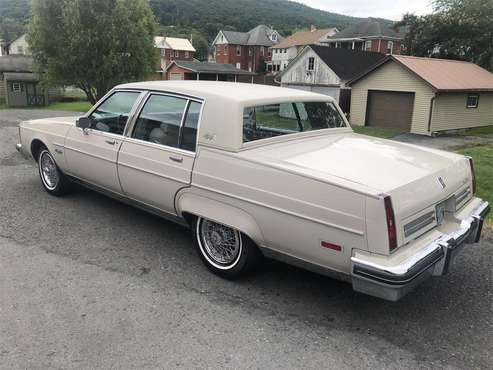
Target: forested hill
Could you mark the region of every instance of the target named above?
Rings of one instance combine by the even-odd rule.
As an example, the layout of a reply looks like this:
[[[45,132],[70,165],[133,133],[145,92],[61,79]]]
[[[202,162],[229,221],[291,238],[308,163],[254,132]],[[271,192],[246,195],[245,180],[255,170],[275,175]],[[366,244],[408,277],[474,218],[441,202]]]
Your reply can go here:
[[[149,0],[158,21],[163,26],[174,26],[180,29],[193,29],[199,32],[210,41],[217,33],[219,29],[246,31],[260,24],[271,25],[280,31],[285,37],[298,29],[306,28],[313,24],[319,27],[334,26],[342,29],[361,20],[361,19],[318,10],[298,3],[284,0],[153,0]],[[27,21],[29,13],[29,0],[0,0],[0,18],[12,18],[23,24]]]
[[[241,31],[246,31],[260,24],[271,25],[284,35],[289,35],[295,30],[308,27],[312,24],[320,27],[333,26],[341,29],[362,19],[327,12],[311,8],[299,3],[283,0],[151,0],[152,7],[161,25],[173,25],[185,27],[192,27],[202,32],[209,40],[214,37],[219,29],[225,29]]]

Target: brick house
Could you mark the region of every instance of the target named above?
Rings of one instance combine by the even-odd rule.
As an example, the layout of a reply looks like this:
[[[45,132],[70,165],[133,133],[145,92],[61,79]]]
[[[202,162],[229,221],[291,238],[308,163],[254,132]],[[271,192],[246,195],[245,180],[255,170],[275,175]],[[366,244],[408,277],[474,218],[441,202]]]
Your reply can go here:
[[[192,61],[194,58],[196,50],[188,39],[183,38],[179,38],[167,37],[156,36],[154,39],[154,43],[156,48],[160,49],[160,68],[163,72],[169,64],[174,60]]]
[[[283,37],[275,30],[265,25],[260,25],[247,32],[239,32],[220,30],[213,42],[213,54],[215,62],[221,64],[233,64],[236,68],[258,73],[271,69],[271,60],[270,47],[282,41]]]
[[[365,21],[343,30],[330,37],[323,42],[333,47],[340,48],[377,52],[384,54],[401,54],[402,36],[398,32],[391,28],[386,26],[374,20],[369,19]]]

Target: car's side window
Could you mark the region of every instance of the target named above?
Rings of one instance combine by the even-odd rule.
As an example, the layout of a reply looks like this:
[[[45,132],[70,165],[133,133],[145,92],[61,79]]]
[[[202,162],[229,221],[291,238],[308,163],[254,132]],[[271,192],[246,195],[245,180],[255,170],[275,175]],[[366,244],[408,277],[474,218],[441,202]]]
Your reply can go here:
[[[140,93],[141,92],[132,92],[123,91],[119,92],[116,92],[109,97],[94,110],[89,117],[92,121],[91,129],[120,135],[122,135],[130,113]]]
[[[132,136],[133,138],[153,143],[179,148],[179,140],[180,128],[183,116],[187,103],[187,99],[170,96],[160,95],[151,95],[145,104],[137,120]]]
[[[195,152],[196,148],[196,144],[198,125],[202,104],[199,102],[194,101],[190,101],[190,102],[185,119],[184,125],[182,129],[182,135],[180,147],[182,149]]]

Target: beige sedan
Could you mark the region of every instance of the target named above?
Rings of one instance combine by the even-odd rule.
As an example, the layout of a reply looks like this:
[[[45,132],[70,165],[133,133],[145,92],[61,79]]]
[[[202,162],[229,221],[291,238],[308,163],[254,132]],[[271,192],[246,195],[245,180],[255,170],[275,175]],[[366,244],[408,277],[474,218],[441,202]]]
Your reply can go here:
[[[456,253],[464,246],[479,241],[484,217],[489,212],[489,204],[475,196],[475,177],[471,159],[460,155],[354,134],[334,100],[326,96],[297,90],[249,84],[197,81],[155,82],[123,84],[114,88],[83,117],[45,119],[22,122],[19,127],[20,143],[16,146],[22,154],[37,161],[42,184],[48,193],[59,196],[71,190],[71,183],[75,181],[111,196],[190,227],[196,241],[198,254],[209,269],[222,276],[235,277],[255,267],[260,256],[275,258],[351,282],[354,290],[390,300],[397,300],[430,276],[447,274]]]

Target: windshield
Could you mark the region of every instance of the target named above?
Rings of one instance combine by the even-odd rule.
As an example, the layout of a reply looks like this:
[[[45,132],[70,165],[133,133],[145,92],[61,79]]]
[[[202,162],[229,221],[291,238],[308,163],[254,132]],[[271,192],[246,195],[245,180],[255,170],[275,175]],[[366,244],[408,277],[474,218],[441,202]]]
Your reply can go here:
[[[346,127],[345,121],[333,103],[329,102],[290,102],[286,103],[249,107],[245,108],[243,114],[243,142],[248,142],[283,135],[301,132],[332,128]]]

